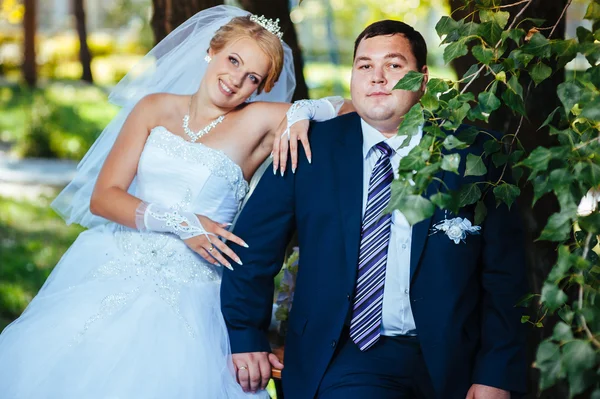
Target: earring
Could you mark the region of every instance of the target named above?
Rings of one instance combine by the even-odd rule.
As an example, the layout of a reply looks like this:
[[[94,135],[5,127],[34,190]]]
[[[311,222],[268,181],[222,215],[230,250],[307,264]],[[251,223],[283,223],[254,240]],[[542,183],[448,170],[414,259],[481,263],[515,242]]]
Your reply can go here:
[[[207,63],[211,63],[209,62],[213,59],[210,57],[211,56],[207,54],[204,59],[206,62]]]

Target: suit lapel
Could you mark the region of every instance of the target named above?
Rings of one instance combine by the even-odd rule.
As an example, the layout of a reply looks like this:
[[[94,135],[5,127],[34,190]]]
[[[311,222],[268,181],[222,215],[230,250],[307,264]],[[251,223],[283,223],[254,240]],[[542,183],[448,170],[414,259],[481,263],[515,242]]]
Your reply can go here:
[[[410,259],[410,281],[412,282],[414,276],[417,270],[420,266],[420,261],[430,230],[433,218],[433,216],[418,223],[413,226]],[[441,182],[444,177],[445,171],[442,170],[435,175],[436,179],[432,180],[424,194],[424,197],[428,198],[432,195],[438,192]],[[428,121],[425,126],[430,123]],[[442,153],[446,152],[442,149]]]
[[[362,217],[363,185],[363,157],[362,148],[363,140],[359,116],[355,114],[342,119],[344,123],[340,123],[338,138],[338,148],[335,148],[333,153],[335,173],[335,182],[338,199],[344,245],[346,262],[351,271],[348,275],[348,287],[354,287],[360,241],[360,233]]]

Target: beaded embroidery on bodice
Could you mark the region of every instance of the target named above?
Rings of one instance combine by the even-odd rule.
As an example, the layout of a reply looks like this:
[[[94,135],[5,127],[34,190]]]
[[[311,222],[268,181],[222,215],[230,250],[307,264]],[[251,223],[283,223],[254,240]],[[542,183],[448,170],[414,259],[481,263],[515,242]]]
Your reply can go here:
[[[249,187],[243,176],[242,169],[222,152],[199,143],[192,143],[170,132],[161,125],[151,131],[139,161],[136,179],[136,196],[147,202],[155,202],[174,210],[189,211],[206,216],[219,223],[232,222]],[[73,342],[78,342],[94,324],[124,307],[148,288],[168,304],[184,324],[190,335],[194,336],[194,330],[181,314],[179,296],[183,288],[195,284],[220,283],[222,269],[209,263],[191,249],[180,239],[172,234],[151,232],[143,233],[121,226],[116,226],[113,236],[115,252],[111,260],[97,267],[89,276],[93,279],[126,283],[127,289],[105,297],[98,312],[89,318]]]

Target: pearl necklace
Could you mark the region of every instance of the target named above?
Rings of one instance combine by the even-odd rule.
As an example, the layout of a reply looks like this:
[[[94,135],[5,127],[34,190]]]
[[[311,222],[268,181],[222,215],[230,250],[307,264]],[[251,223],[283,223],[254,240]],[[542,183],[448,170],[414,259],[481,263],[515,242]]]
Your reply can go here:
[[[189,122],[190,116],[189,116],[191,108],[193,96],[191,97],[189,105],[188,112],[183,118],[183,122],[182,126],[184,131],[190,138],[191,142],[193,143],[211,131],[212,129],[223,121],[225,117],[225,115],[220,116],[202,129],[197,132],[192,131],[189,127]]]

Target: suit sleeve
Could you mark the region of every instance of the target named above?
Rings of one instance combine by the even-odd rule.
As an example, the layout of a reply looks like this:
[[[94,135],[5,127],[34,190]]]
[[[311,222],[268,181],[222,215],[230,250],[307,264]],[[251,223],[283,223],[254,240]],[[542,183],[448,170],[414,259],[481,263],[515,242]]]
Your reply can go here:
[[[230,338],[232,353],[256,352],[271,351],[267,336],[267,331],[271,317],[274,292],[274,278],[283,266],[285,250],[295,226],[294,175],[288,171],[284,177],[270,173],[271,168],[267,169],[242,211],[232,232],[245,241],[250,248],[243,248],[232,242],[227,243],[242,260],[243,266],[231,261],[235,271],[224,270],[221,288],[221,307]]]
[[[473,383],[496,387],[508,391],[523,393],[527,391],[526,340],[526,328],[520,321],[525,309],[515,306],[521,297],[527,293],[526,270],[523,231],[517,205],[513,204],[510,209],[503,203],[497,206],[495,197],[489,191],[484,201],[489,212],[482,227],[483,242],[482,263],[482,317],[481,346],[477,356],[473,379]],[[490,162],[489,168],[488,181],[497,181],[502,170],[494,169]],[[511,171],[507,168],[504,179],[510,182]]]

